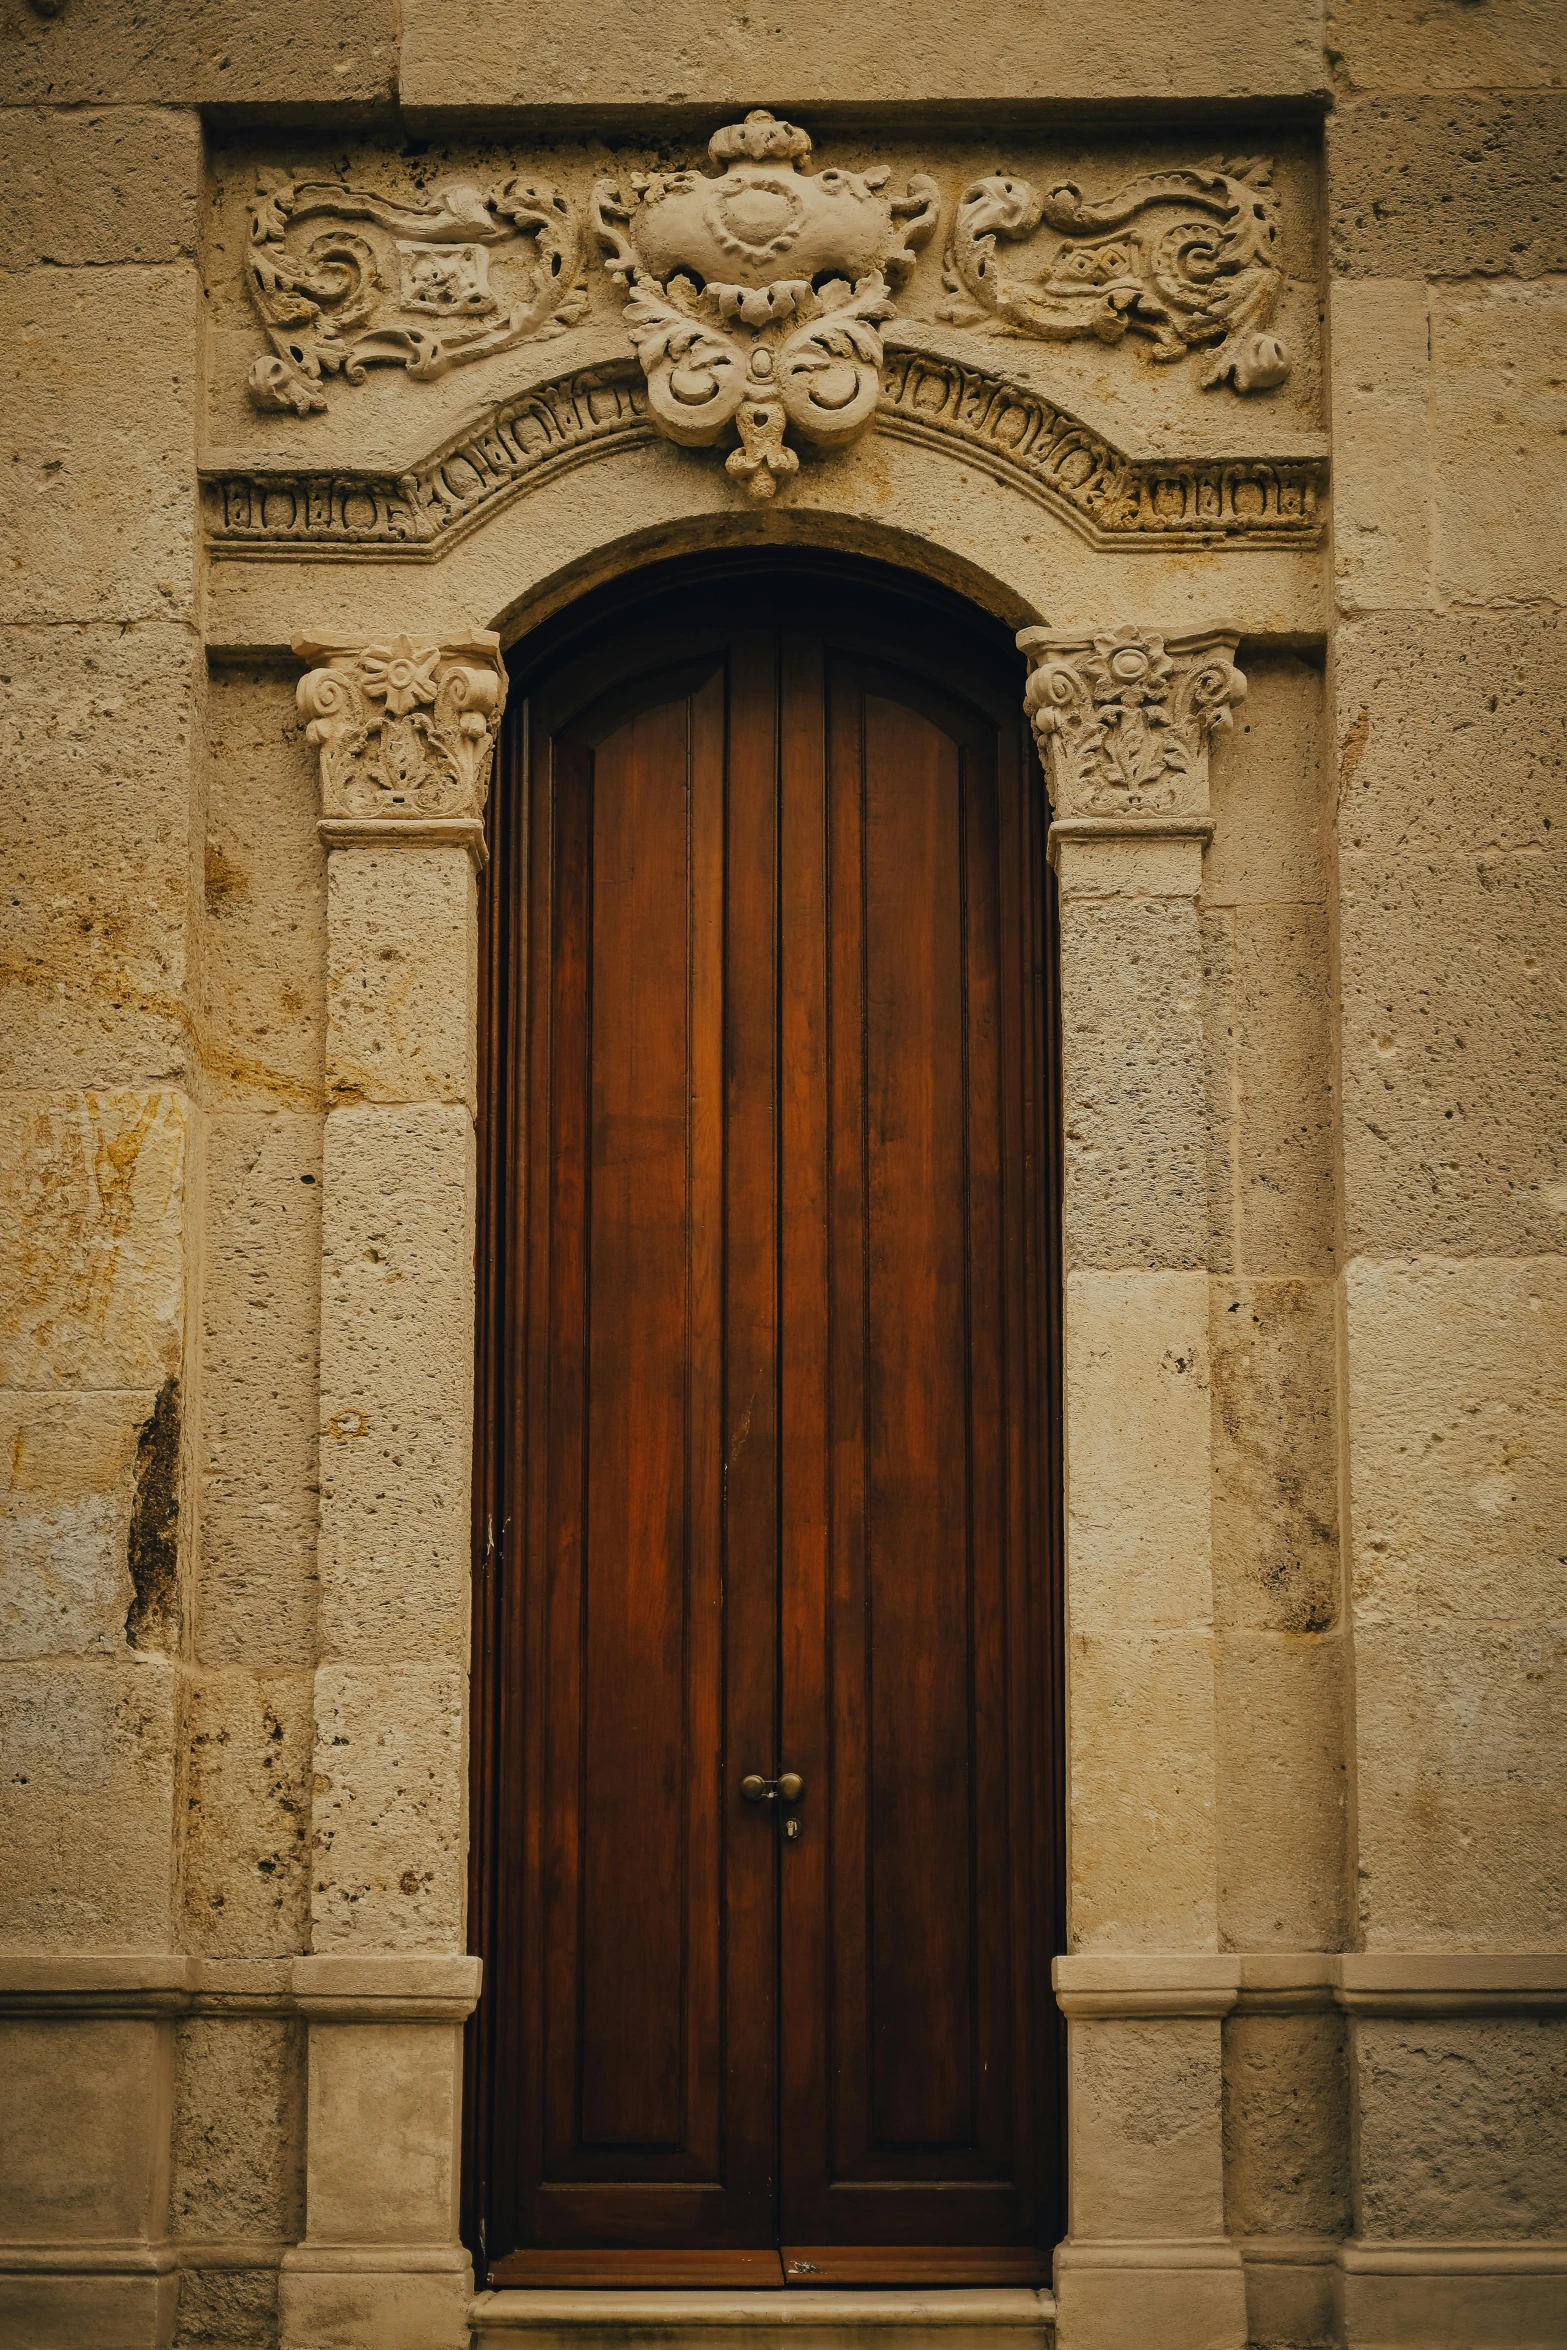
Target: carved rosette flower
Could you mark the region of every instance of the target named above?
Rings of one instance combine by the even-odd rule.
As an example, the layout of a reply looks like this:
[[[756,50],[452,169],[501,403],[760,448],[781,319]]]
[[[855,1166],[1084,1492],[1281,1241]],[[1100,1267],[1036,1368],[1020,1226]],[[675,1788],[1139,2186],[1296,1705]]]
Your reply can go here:
[[[323,818],[384,821],[389,829],[416,820],[481,818],[506,682],[496,635],[481,631],[439,641],[403,635],[354,648],[296,639],[295,653],[317,662],[299,682],[296,695],[309,743],[319,754]]]
[[[1230,710],[1245,695],[1245,679],[1233,663],[1234,636],[1214,635],[1173,639],[1125,625],[1089,638],[1057,639],[1038,627],[1022,631],[1017,641],[1032,663],[1024,698],[1047,774],[1056,817],[1198,816],[1208,808],[1208,747],[1214,733],[1231,724]]]

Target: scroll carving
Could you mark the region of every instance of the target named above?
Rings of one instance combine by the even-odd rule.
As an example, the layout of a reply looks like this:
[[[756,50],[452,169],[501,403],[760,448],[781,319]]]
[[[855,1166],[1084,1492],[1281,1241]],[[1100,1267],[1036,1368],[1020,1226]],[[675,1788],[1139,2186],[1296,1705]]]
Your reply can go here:
[[[894,313],[890,289],[901,285],[939,216],[936,183],[920,174],[901,198],[885,194],[890,170],[802,172],[813,143],[805,132],[759,109],[714,134],[708,152],[721,173],[634,174],[626,183],[596,182],[591,215],[611,273],[625,289],[629,334],[647,380],[650,416],[657,430],[680,446],[705,447],[738,433],[725,467],[756,499],[769,498],[798,468],[798,454],[784,439],[788,427],[823,449],[846,445],[866,429],[876,412],[884,357],[878,326]]]
[[[479,819],[484,807],[495,736],[505,698],[506,679],[497,635],[481,631],[440,641],[406,635],[351,648],[308,639],[295,640],[295,654],[315,663],[296,688],[297,706],[308,722],[306,739],[319,754],[323,819],[384,820],[389,831],[422,819]]]
[[[1283,281],[1274,257],[1279,212],[1267,158],[1248,158],[1142,175],[1101,203],[1090,202],[1071,183],[1038,192],[1025,180],[997,175],[974,182],[960,199],[943,272],[950,296],[941,314],[959,325],[991,324],[996,332],[1062,342],[1089,337],[1116,345],[1130,332],[1149,338],[1154,361],[1175,362],[1196,351],[1212,351],[1199,380],[1206,389],[1230,382],[1239,394],[1267,389],[1284,382],[1291,364],[1283,343],[1268,328]],[[1058,237],[1036,275],[1013,275],[1001,265],[997,242],[1024,243],[1044,226]]]
[[[309,414],[326,408],[325,378],[337,375],[358,386],[371,365],[396,365],[421,382],[524,341],[558,335],[586,309],[578,231],[565,198],[553,188],[512,177],[482,195],[470,184],[452,183],[424,202],[406,203],[337,182],[296,181],[284,171],[266,170],[251,201],[248,267],[252,295],[273,347],[249,371],[249,396],[259,408]]]
[[[1089,638],[1058,639],[1042,628],[1025,629],[1016,640],[1031,662],[1024,698],[1048,777],[1053,810],[1058,818],[1200,816],[1208,809],[1208,751],[1212,735],[1231,724],[1231,708],[1245,697],[1246,681],[1232,661],[1237,639],[1220,633],[1171,639],[1129,625]]]

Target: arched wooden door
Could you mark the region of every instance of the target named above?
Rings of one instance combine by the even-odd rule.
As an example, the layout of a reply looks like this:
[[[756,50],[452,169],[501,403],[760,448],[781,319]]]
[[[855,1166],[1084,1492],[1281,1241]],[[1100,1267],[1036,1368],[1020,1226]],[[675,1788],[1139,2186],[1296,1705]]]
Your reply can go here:
[[[1059,1912],[1053,1017],[1041,795],[1011,649],[965,608],[775,561],[701,575],[675,568],[519,664],[487,876],[487,1121],[482,1232],[475,1922],[487,1968],[470,2079],[474,2247],[495,2283],[973,2282],[1043,2278],[1059,2205],[1058,2041],[1048,1977]]]

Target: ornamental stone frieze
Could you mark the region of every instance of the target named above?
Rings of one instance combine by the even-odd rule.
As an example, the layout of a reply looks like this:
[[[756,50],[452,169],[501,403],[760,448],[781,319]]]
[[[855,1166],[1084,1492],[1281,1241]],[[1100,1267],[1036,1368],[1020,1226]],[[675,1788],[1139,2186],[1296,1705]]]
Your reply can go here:
[[[362,836],[478,838],[506,682],[498,635],[481,629],[440,641],[408,634],[352,647],[300,637],[292,646],[296,655],[315,664],[299,682],[295,697],[320,763],[322,837],[331,842]]]
[[[1246,681],[1233,662],[1237,637],[1220,632],[1167,638],[1129,624],[1091,637],[1059,638],[1040,627],[1021,630],[1016,641],[1031,663],[1024,697],[1046,773],[1055,819],[1205,819],[1209,808],[1208,753],[1213,734],[1231,726],[1231,708],[1245,697]]]
[[[592,195],[593,226],[606,252],[606,267],[625,289],[628,331],[647,380],[650,414],[657,430],[681,446],[709,447],[735,430],[741,444],[726,457],[727,470],[755,498],[769,498],[800,462],[783,437],[790,427],[821,448],[841,447],[865,431],[877,408],[885,353],[877,327],[894,313],[890,290],[901,285],[937,223],[940,196],[933,180],[917,174],[902,198],[886,194],[890,170],[802,172],[813,143],[805,132],[758,109],[713,135],[707,151],[721,173],[633,174],[625,183],[599,181]]]

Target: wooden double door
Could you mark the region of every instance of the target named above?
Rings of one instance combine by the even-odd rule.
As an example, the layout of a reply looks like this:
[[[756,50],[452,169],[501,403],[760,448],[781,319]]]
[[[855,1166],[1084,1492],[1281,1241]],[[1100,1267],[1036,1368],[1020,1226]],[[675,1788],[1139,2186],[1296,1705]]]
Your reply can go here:
[[[497,792],[488,903],[475,1909],[488,1970],[470,2071],[472,2227],[496,2283],[974,2282],[1043,2277],[1055,2227],[1060,2144],[1049,1962],[1058,1912],[1052,1043],[1039,780],[1006,650],[956,612],[781,566],[669,580],[519,680]]]

